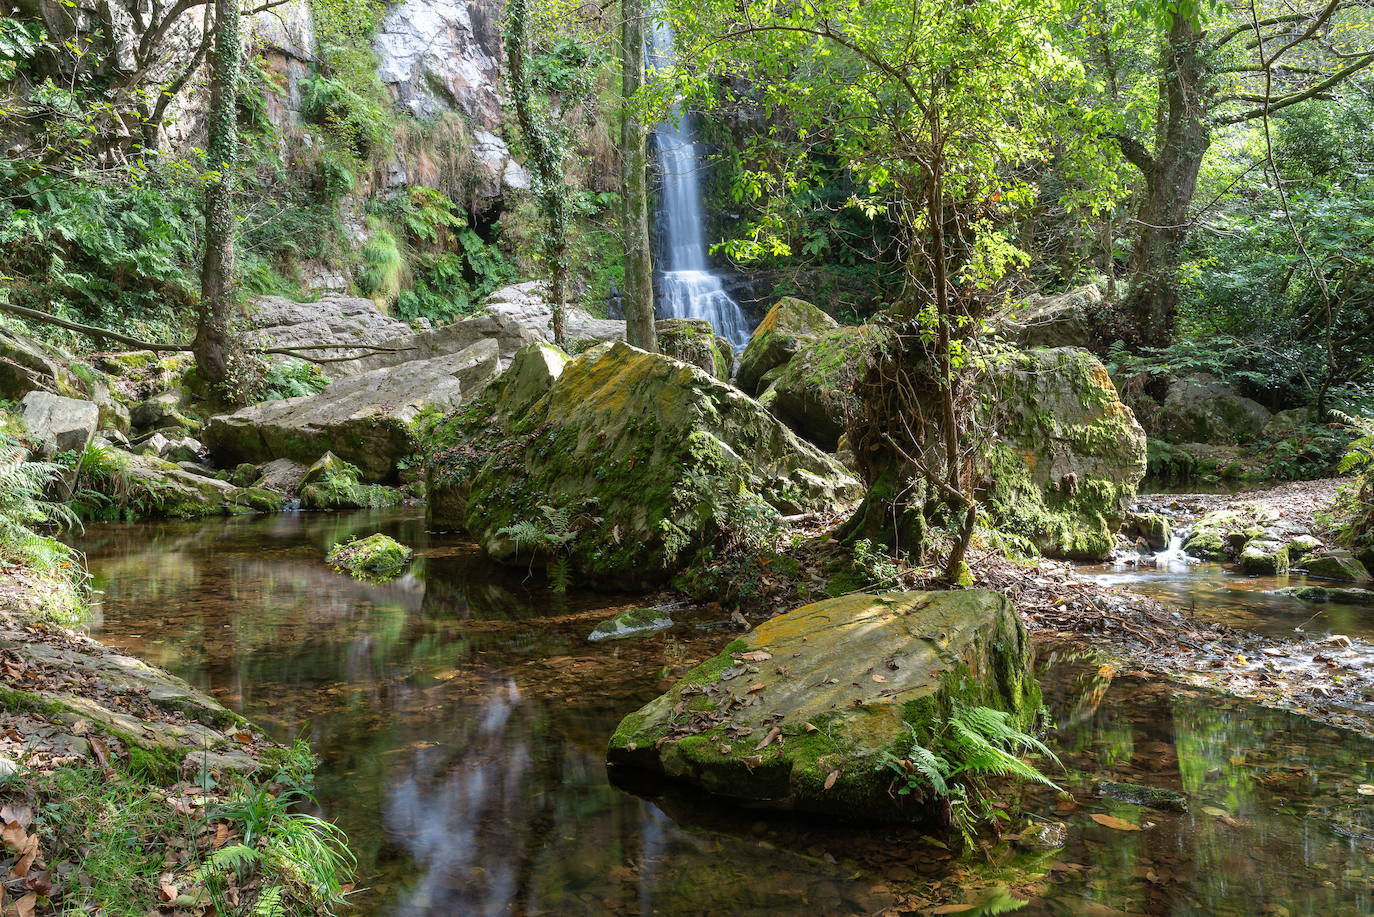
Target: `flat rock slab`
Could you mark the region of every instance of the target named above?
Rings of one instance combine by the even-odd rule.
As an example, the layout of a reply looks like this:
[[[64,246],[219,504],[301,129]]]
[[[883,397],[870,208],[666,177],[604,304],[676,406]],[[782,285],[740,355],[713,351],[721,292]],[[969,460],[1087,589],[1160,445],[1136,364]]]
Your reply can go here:
[[[929,814],[932,800],[891,794],[891,774],[882,769],[885,753],[908,750],[913,739],[929,746],[955,705],[984,706],[1011,712],[1020,728],[1028,728],[1040,704],[1039,689],[1030,675],[1030,641],[1007,598],[990,590],[852,595],[811,604],[769,620],[690,672],[667,693],[624,719],[609,744],[609,762],[657,772],[745,804],[880,820],[901,820]]]
[[[412,423],[423,409],[451,410],[485,386],[497,374],[499,351],[495,340],[482,340],[455,354],[391,366],[336,381],[314,395],[261,403],[231,414],[212,417],[203,430],[204,441],[219,464],[226,466],[285,458],[309,464],[328,451],[357,466],[364,480],[377,481],[390,477],[397,461],[412,452],[416,444]]]

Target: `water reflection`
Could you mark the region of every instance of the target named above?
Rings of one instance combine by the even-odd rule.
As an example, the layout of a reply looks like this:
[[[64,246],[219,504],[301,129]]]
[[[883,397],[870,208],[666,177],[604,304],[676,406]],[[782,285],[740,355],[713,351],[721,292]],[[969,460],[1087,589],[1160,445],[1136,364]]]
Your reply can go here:
[[[1075,651],[1043,646],[1042,678],[1075,803],[1028,791],[1031,811],[1070,824],[1068,848],[1029,854],[1008,843],[992,849],[989,863],[961,864],[913,830],[847,827],[715,807],[673,787],[612,785],[603,762],[604,745],[622,714],[659,693],[682,666],[715,651],[729,636],[688,626],[629,643],[587,644],[584,635],[630,599],[579,598],[558,605],[520,574],[492,568],[471,546],[427,536],[415,510],[343,515],[310,514],[155,525],[92,527],[82,542],[103,597],[100,638],[161,664],[214,693],[283,740],[304,734],[321,755],[320,802],[355,841],[368,888],[358,912],[381,915],[516,914],[853,914],[895,909],[919,913],[943,905],[1026,899],[1025,914],[1374,914],[1369,864],[1374,813],[1358,787],[1373,783],[1371,744],[1289,715],[1122,675]],[[384,586],[363,584],[327,569],[321,558],[333,540],[383,531],[418,550],[410,574]],[[1171,815],[1096,797],[1097,779],[1123,780],[1182,790],[1193,802],[1187,815]],[[1147,827],[1135,833],[1091,822],[1091,813],[1110,814]]]

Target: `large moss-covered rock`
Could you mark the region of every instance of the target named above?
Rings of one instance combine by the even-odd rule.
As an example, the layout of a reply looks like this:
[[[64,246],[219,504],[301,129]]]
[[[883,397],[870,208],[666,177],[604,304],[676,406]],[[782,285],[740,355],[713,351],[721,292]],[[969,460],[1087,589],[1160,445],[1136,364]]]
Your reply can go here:
[[[1090,353],[1070,348],[1014,352],[991,365],[978,410],[979,425],[992,432],[987,452],[988,477],[985,490],[987,505],[1002,529],[1027,538],[1044,554],[1075,559],[1105,559],[1113,549],[1115,533],[1123,520],[1146,469],[1146,435],[1121,400],[1104,366]]]
[[[18,401],[30,392],[43,391],[65,396],[83,396],[86,388],[82,380],[71,367],[72,363],[65,355],[54,349],[6,328],[0,328],[0,399]]]
[[[1303,565],[1308,575],[1325,579],[1361,583],[1371,582],[1371,574],[1364,564],[1349,551],[1344,549],[1335,549],[1304,558]]]
[[[710,323],[701,319],[672,318],[656,321],[657,345],[660,352],[696,366],[720,380],[728,382],[734,365],[734,353],[728,341],[716,334]]]
[[[612,764],[646,769],[695,784],[710,793],[751,805],[826,813],[848,817],[899,820],[933,812],[932,797],[891,793],[892,774],[882,768],[885,752],[905,756],[914,740],[930,748],[956,706],[985,706],[1009,712],[1019,728],[1029,729],[1041,703],[1038,688],[1030,675],[1031,649],[1024,629],[1007,598],[988,590],[857,594],[808,605],[769,620],[687,674],[672,690],[625,718],[610,741],[608,756]]]
[[[254,487],[237,487],[225,481],[190,472],[169,461],[150,454],[136,455],[116,449],[103,449],[99,459],[100,475],[112,493],[105,498],[139,516],[182,518],[276,512],[284,505],[279,495]]]
[[[666,580],[718,534],[721,515],[747,505],[766,513],[831,510],[857,495],[858,485],[833,460],[803,442],[751,399],[700,370],[671,358],[619,343],[599,346],[557,368],[532,349],[517,357],[510,370],[475,403],[436,430],[430,473],[430,521],[467,530],[495,559],[528,562],[516,539],[501,530],[520,522],[542,523],[547,507],[570,513],[577,535],[566,548],[575,578],[589,584],[629,587]],[[531,402],[527,399],[542,384],[547,389]]]
[[[233,414],[211,417],[201,436],[220,466],[285,458],[308,464],[328,450],[357,467],[364,481],[381,481],[393,476],[397,461],[413,453],[417,444],[415,421],[425,410],[449,411],[482,390],[499,369],[499,348],[493,340],[483,340],[456,354],[387,367],[336,381],[316,394],[252,405]]]
[[[761,380],[766,373],[786,363],[807,343],[839,327],[836,321],[816,306],[794,297],[785,297],[778,301],[759,323],[740,357],[735,383],[743,390],[756,395],[761,389]]]
[[[1156,421],[1166,439],[1180,443],[1232,444],[1250,441],[1260,435],[1271,418],[1271,412],[1259,403],[1238,394],[1215,378],[1205,373],[1175,381],[1170,385]]]
[[[771,383],[759,400],[802,437],[828,451],[834,451],[850,419],[857,414],[860,406],[854,389],[887,337],[878,326],[844,327],[822,334],[802,346],[786,364],[770,372]]]

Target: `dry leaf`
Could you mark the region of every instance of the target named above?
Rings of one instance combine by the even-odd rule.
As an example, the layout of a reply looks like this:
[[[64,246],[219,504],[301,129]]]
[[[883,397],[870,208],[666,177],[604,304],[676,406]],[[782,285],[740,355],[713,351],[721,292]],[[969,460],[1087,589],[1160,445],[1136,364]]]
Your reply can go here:
[[[213,842],[213,847],[217,849],[223,846],[227,842],[229,834],[229,827],[227,823],[221,822],[215,826],[215,834]]]
[[[1127,831],[1136,831],[1141,830],[1140,827],[1122,819],[1109,815],[1095,813],[1090,815],[1091,819],[1099,824],[1116,830]]]
[[[875,672],[871,677],[874,682],[887,682],[888,679],[884,676]]]
[[[29,893],[16,901],[14,905],[14,911],[15,917],[31,917],[35,912],[37,897],[36,893]]]
[[[759,650],[742,653],[739,658],[746,661],[755,662],[762,662],[773,658],[771,653]]]
[[[965,912],[973,909],[978,906],[973,903],[960,903],[944,905],[932,909],[929,913],[933,915],[939,915]]]
[[[26,877],[39,852],[39,839],[36,834],[29,836],[26,848],[21,850],[21,856],[12,868],[11,875],[18,877]]]
[[[832,788],[840,775],[840,771],[838,770],[832,770],[827,776],[824,782],[824,789],[828,791]]]
[[[781,733],[780,728],[774,726],[755,747],[755,751],[761,750],[780,737]]]
[[[97,761],[102,768],[109,768],[109,758],[108,751],[103,741],[96,737],[92,737],[88,740],[93,753]]]
[[[814,733],[818,731],[818,727],[814,726],[812,723],[808,722],[804,724],[805,731],[809,733]]]
[[[762,683],[758,683],[749,687],[746,691],[746,693],[755,693],[761,691],[765,689],[766,685]]]
[[[172,902],[178,895],[178,890],[176,886],[164,883],[159,886],[159,897],[166,902]]]

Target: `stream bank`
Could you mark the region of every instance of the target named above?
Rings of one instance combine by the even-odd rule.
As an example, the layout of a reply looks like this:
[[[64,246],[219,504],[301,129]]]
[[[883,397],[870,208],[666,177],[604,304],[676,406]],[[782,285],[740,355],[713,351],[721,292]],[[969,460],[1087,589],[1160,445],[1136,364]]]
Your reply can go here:
[[[97,618],[101,640],[172,670],[280,738],[307,737],[322,759],[317,782],[323,812],[347,830],[360,859],[360,914],[537,913],[926,913],[943,906],[1027,900],[1019,913],[1054,915],[1123,914],[1252,915],[1279,899],[1294,917],[1369,912],[1374,805],[1360,788],[1373,784],[1374,743],[1357,735],[1201,687],[1137,675],[1116,656],[1037,630],[1038,675],[1057,730],[1050,737],[1066,768],[1050,774],[1070,795],[1015,789],[1034,823],[1064,823],[1064,847],[1036,850],[1026,822],[1008,824],[986,863],[962,859],[917,829],[858,827],[723,807],[665,783],[614,784],[603,766],[606,742],[624,713],[646,703],[735,636],[718,606],[677,611],[673,628],[627,640],[587,642],[598,621],[643,602],[643,596],[552,595],[523,571],[492,567],[473,544],[427,533],[417,509],[300,515],[92,527],[80,542],[102,595]],[[335,542],[379,531],[416,550],[407,573],[386,585],[361,582],[328,569],[322,554]],[[1162,812],[1098,795],[1100,781],[1142,784],[1184,794],[1187,813]],[[1111,827],[1092,816],[1119,818],[1140,830]]]

